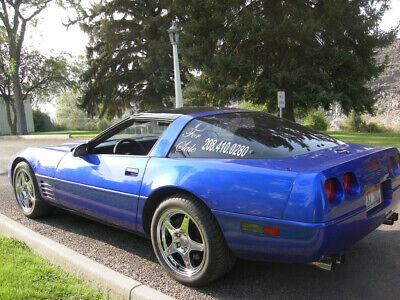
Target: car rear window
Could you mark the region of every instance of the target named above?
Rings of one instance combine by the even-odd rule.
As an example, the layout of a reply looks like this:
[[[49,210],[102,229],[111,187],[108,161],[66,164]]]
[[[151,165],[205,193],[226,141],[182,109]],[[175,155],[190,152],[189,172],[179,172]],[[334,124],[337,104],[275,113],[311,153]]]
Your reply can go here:
[[[263,112],[238,112],[234,113],[219,114],[197,118],[188,123],[174,144],[168,157],[216,158],[226,158],[260,159],[281,158],[302,154],[333,147],[343,144],[341,141],[293,122],[273,116]]]

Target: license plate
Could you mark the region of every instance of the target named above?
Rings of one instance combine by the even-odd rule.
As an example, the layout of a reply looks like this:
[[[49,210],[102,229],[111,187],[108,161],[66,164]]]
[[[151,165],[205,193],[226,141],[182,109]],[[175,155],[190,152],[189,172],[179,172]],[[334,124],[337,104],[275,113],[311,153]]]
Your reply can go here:
[[[379,184],[367,191],[365,201],[367,209],[367,211],[373,208],[382,203],[382,199],[381,188],[380,184]]]

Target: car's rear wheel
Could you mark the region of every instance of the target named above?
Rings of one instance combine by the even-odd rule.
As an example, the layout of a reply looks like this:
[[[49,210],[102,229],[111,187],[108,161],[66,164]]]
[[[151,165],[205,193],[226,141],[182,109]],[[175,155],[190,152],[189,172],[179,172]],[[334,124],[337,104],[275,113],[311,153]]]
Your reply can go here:
[[[160,204],[154,214],[151,226],[151,235],[153,247],[156,255],[159,261],[173,278],[184,284],[192,286],[198,286],[206,284],[216,279],[224,274],[233,266],[235,259],[227,246],[221,231],[216,220],[204,204],[200,202],[197,198],[184,194],[170,197]]]
[[[25,162],[20,162],[15,168],[13,178],[13,185],[16,198],[17,202],[25,216],[33,219],[38,218],[45,216],[49,214],[53,211],[53,207],[48,204],[41,198],[37,182],[33,172],[30,166]]]

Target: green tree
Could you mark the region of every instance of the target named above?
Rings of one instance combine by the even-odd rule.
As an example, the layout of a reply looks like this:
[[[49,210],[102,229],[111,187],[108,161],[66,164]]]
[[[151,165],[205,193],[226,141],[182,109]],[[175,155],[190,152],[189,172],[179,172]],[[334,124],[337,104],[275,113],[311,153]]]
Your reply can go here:
[[[394,39],[398,29],[382,32],[379,28],[379,23],[388,6],[388,0],[228,0],[224,1],[204,0],[114,0],[94,5],[89,13],[81,13],[83,28],[91,35],[91,45],[88,50],[89,66],[83,77],[83,82],[87,84],[81,104],[89,113],[109,116],[120,115],[127,109],[145,109],[157,106],[168,106],[174,93],[171,48],[166,31],[176,16],[183,29],[180,46],[183,80],[190,78],[184,91],[187,104],[210,105],[222,105],[243,99],[256,104],[265,104],[270,111],[276,111],[276,91],[285,90],[287,102],[284,117],[294,121],[294,111],[303,113],[320,106],[327,110],[335,102],[339,103],[346,113],[354,109],[357,113],[372,112],[375,93],[364,84],[383,70],[385,64],[375,61],[375,55],[379,48],[388,46]],[[187,69],[195,70],[201,76],[188,76]]]
[[[172,50],[167,31],[175,15],[174,11],[171,6],[171,1],[145,0],[136,0],[132,1],[122,0],[113,0],[95,5],[86,13],[81,14],[82,20],[82,28],[91,36],[90,45],[88,49],[88,68],[83,77],[83,82],[86,86],[80,103],[90,114],[109,117],[121,116],[125,110],[148,109],[156,107],[172,105],[171,98],[174,94],[173,73]],[[182,81],[187,71],[183,70]]]
[[[0,18],[2,25],[0,29],[6,31],[6,40],[8,48],[8,59],[11,66],[10,73],[11,80],[16,113],[18,121],[17,131],[21,134],[27,134],[27,126],[23,100],[23,94],[20,77],[21,58],[23,41],[25,37],[26,29],[29,23],[33,22],[38,14],[46,7],[51,0],[33,0],[29,1],[17,0],[13,1],[9,0],[0,0],[1,9],[0,12]]]
[[[0,30],[1,34],[0,38],[0,42],[6,42],[7,46],[7,59],[10,66],[9,73],[11,80],[14,105],[17,118],[17,132],[20,134],[27,134],[27,126],[23,100],[23,88],[21,84],[21,70],[23,50],[23,44],[25,37],[27,26],[35,26],[39,14],[52,2],[56,2],[59,4],[70,5],[80,10],[80,1],[70,0],[0,0]]]
[[[52,131],[55,129],[52,121],[50,117],[45,113],[39,110],[36,110],[36,109],[32,111],[35,130],[37,132],[43,132]]]
[[[78,100],[81,96],[81,92],[77,89],[71,89],[59,95],[57,103],[57,107],[56,118],[58,123],[64,125],[78,123],[83,121],[81,120],[87,120],[87,114],[85,111],[78,107]]]
[[[29,98],[29,100],[35,103],[40,99],[48,98],[51,93],[57,93],[68,87],[73,87],[76,83],[72,75],[73,74],[72,67],[69,67],[67,61],[64,57],[51,57],[47,58],[36,51],[30,51],[22,50],[20,58],[19,75],[19,82],[21,89],[22,100],[24,101]],[[0,97],[5,101],[7,120],[11,129],[12,134],[17,134],[17,116],[18,116],[15,99],[13,98],[14,92],[14,86],[12,66],[7,53],[7,44],[0,41]]]
[[[182,51],[183,63],[201,72],[202,76],[193,78],[187,85],[192,99],[200,98],[206,104],[215,105],[241,99],[260,104],[265,102],[271,111],[276,110],[276,91],[285,89],[287,102],[284,117],[294,121],[294,109],[307,111],[312,108],[322,107],[327,110],[334,102],[338,102],[346,113],[354,109],[358,113],[371,112],[374,101],[374,92],[365,86],[366,82],[379,75],[385,66],[375,60],[376,51],[390,44],[396,36],[397,28],[383,33],[379,28],[379,23],[384,13],[388,8],[388,0],[289,0],[285,1],[239,0],[215,1],[179,0],[180,5],[185,11],[181,13],[184,30]]]
[[[78,106],[78,101],[81,97],[81,90],[76,88],[62,93],[58,96],[56,117],[58,126],[70,130],[103,130],[108,128],[112,123],[104,119],[94,118],[90,118],[85,110]]]

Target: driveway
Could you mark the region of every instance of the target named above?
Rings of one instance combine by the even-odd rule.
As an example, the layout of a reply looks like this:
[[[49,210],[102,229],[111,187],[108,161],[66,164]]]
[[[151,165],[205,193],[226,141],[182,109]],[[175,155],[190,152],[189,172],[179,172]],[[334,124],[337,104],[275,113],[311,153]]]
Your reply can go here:
[[[91,221],[66,212],[60,212],[51,217],[31,221],[22,215],[14,198],[13,191],[7,177],[7,165],[11,158],[19,149],[32,145],[52,145],[64,142],[59,140],[0,140],[0,212],[30,228],[80,253],[130,277],[178,299],[202,299],[225,298],[231,299],[246,298],[256,299],[265,298],[288,298],[292,299],[311,298],[322,298],[341,299],[345,298],[392,299],[400,299],[400,221],[394,227],[384,225],[348,250],[346,263],[333,272],[328,272],[309,265],[293,264],[263,263],[239,260],[231,272],[220,280],[206,287],[200,288],[188,288],[170,279],[155,259],[150,241],[130,233]]]

